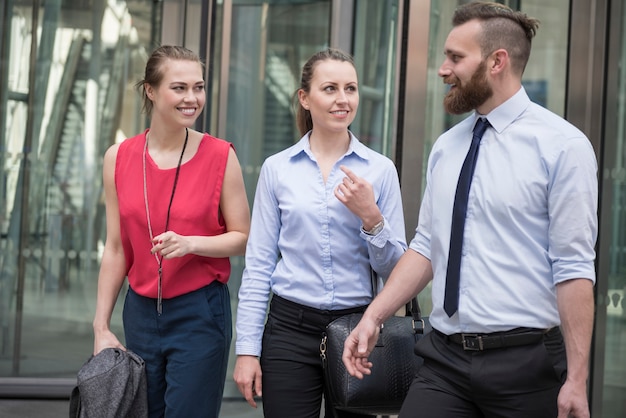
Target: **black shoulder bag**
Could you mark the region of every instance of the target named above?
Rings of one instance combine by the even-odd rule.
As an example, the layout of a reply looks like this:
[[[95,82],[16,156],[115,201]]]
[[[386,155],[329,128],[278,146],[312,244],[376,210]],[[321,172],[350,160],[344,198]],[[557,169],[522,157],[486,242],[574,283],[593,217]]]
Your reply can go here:
[[[365,375],[362,380],[349,375],[343,363],[342,358],[345,340],[361,319],[362,314],[358,313],[346,315],[330,323],[327,327],[320,345],[320,352],[327,388],[327,402],[331,402],[335,409],[363,414],[382,415],[397,415],[417,371],[423,360],[414,354],[414,345],[428,330],[429,326],[421,315],[418,299],[415,297],[406,305],[405,316],[391,316],[382,326],[377,344],[368,358],[373,364],[370,375]],[[377,295],[377,277],[372,278],[374,295]]]

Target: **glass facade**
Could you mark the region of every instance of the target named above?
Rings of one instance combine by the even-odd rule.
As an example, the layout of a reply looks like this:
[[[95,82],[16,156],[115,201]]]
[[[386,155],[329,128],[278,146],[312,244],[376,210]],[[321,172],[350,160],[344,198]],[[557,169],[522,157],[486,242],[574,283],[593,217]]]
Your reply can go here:
[[[299,139],[293,115],[293,95],[298,86],[302,64],[315,50],[334,45],[353,52],[359,76],[361,104],[351,130],[366,144],[396,160],[401,176],[408,236],[412,237],[424,179],[423,172],[433,140],[460,119],[444,113],[441,103],[446,88],[437,75],[454,7],[465,1],[430,0],[161,0],[4,0],[0,6],[0,156],[4,162],[0,174],[0,396],[10,396],[14,382],[50,382],[50,386],[73,385],[76,373],[91,353],[93,342],[92,328],[99,263],[105,235],[101,177],[101,158],[109,145],[143,130],[146,124],[134,83],[140,79],[152,46],[159,43],[182,43],[200,54],[207,61],[207,104],[200,128],[235,143],[251,203],[262,160]],[[609,29],[604,55],[611,70],[604,73],[606,94],[603,135],[592,139],[601,165],[601,231],[598,248],[597,310],[590,390],[594,417],[616,418],[626,415],[626,356],[622,355],[626,337],[626,220],[625,129],[626,6],[606,0],[506,0],[501,2],[542,19],[523,82],[532,99],[568,119],[568,102],[589,100],[587,93],[568,83],[574,62],[586,62],[570,27],[573,20]],[[229,284],[234,314],[244,260],[237,256]],[[224,396],[229,400],[241,399],[232,379],[233,353]],[[121,338],[121,297],[110,324]],[[419,297],[425,311],[431,309],[428,289]],[[596,20],[579,11],[594,3]],[[55,390],[38,388],[30,394],[46,396]],[[581,128],[587,120],[577,117],[569,120]],[[597,4],[611,5],[607,14]],[[250,410],[250,416],[262,416],[261,411]]]
[[[292,112],[292,96],[299,85],[299,69],[309,55],[329,44],[330,22],[330,2],[326,0],[305,2],[284,2],[236,1],[232,2],[231,20],[225,27],[225,38],[230,39],[230,46],[222,51],[228,66],[222,77],[222,82],[226,87],[226,106],[220,109],[221,117],[225,119],[225,132],[219,135],[234,143],[242,168],[250,205],[253,201],[253,195],[261,165],[266,157],[289,146],[299,139]],[[237,295],[243,269],[243,256],[233,261],[233,268],[229,284],[234,319],[237,303]],[[232,373],[227,373],[225,397],[236,397],[240,394],[232,379]],[[233,341],[229,363],[229,370],[233,370],[235,358]],[[262,417],[261,410],[256,412]]]
[[[626,417],[626,357],[625,353],[626,341],[626,124],[626,36],[626,7],[620,2],[612,3],[608,67],[612,69],[607,78],[607,99],[605,109],[605,140],[603,141],[602,168],[600,176],[601,194],[600,232],[598,278],[603,281],[598,285],[596,323],[596,358],[598,367],[594,370],[593,393],[594,416],[609,417]]]
[[[0,377],[73,378],[93,348],[91,323],[94,312],[99,255],[104,241],[104,213],[101,182],[101,158],[107,146],[144,126],[138,95],[132,89],[133,81],[141,78],[149,47],[152,7],[148,1],[128,1],[124,2],[47,0],[38,2],[10,0],[2,3],[0,46],[2,65],[0,69],[0,150],[3,166],[0,176],[0,322]],[[117,311],[112,323],[121,336],[120,320]]]

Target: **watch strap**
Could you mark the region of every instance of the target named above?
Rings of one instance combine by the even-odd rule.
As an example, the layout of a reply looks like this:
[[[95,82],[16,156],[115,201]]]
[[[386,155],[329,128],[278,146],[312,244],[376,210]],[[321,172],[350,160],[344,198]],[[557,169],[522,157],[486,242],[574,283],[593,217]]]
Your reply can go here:
[[[361,229],[365,234],[375,236],[373,235],[377,235],[383,230],[384,226],[384,219],[383,219],[375,225],[369,230],[365,230],[362,226]]]

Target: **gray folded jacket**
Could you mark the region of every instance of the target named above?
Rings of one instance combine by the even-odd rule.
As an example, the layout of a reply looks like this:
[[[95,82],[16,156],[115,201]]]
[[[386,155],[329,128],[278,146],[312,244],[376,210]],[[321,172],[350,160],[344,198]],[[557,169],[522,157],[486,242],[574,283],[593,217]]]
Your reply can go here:
[[[73,389],[70,399],[70,418],[142,418],[148,416],[147,389],[144,360],[135,353],[115,348],[107,348],[89,359],[79,370],[77,378],[77,386]]]

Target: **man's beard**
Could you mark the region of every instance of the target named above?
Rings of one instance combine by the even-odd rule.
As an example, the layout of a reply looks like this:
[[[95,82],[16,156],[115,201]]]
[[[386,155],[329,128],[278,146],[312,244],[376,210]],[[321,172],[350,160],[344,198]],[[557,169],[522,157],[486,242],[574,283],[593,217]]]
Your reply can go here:
[[[493,95],[493,91],[487,80],[486,73],[487,63],[483,60],[472,76],[469,82],[461,87],[457,80],[456,87],[450,90],[444,98],[444,106],[446,111],[452,114],[462,114],[476,109],[483,104]]]

